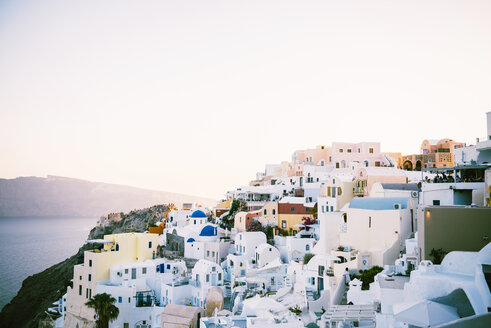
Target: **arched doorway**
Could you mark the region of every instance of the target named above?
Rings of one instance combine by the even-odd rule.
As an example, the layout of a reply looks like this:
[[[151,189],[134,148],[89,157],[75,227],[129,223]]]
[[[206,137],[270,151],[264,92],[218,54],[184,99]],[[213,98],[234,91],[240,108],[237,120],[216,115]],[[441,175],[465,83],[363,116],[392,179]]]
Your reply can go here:
[[[404,162],[403,165],[403,169],[408,171],[412,171],[413,169],[413,165],[411,161],[408,160]]]
[[[417,160],[419,161],[416,161],[416,164],[415,171],[421,171],[422,166],[421,161]]]

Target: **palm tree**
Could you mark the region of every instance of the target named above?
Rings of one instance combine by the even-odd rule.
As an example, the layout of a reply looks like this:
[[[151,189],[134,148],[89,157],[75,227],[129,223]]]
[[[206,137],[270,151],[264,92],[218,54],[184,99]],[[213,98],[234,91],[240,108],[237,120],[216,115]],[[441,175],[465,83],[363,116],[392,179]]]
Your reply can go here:
[[[97,294],[84,304],[87,306],[94,309],[97,315],[95,315],[97,328],[109,328],[109,322],[111,322],[118,318],[119,312],[119,308],[114,305],[116,299],[110,295],[106,293]]]

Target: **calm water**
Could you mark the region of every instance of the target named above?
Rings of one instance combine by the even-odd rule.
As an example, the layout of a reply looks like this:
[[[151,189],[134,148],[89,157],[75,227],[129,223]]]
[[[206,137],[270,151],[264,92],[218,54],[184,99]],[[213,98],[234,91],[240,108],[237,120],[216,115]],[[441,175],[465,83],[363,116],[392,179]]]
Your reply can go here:
[[[85,241],[89,232],[96,223],[98,218],[62,217],[0,217],[0,309],[4,307],[17,293],[21,286],[24,279],[33,274],[40,272],[57,263],[75,254],[78,249]]]

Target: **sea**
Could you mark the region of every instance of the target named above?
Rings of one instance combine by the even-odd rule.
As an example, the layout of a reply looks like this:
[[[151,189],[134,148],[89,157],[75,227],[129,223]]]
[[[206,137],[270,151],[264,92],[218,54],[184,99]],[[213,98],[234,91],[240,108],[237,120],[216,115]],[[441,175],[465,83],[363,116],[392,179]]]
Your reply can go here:
[[[23,280],[29,276],[43,271],[51,266],[64,260],[75,254],[87,238],[90,231],[95,225],[98,219],[94,217],[0,217],[0,310],[16,295],[22,284]]]

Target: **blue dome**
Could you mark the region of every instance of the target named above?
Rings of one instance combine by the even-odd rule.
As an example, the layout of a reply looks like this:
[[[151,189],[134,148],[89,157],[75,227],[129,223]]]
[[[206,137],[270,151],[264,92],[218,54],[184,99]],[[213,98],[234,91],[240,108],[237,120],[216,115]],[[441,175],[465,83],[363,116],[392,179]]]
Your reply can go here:
[[[216,236],[216,228],[210,225],[206,225],[201,231],[200,236]]]
[[[201,210],[197,210],[192,213],[191,218],[207,218],[206,214],[202,211]]]
[[[195,239],[193,238],[189,238],[187,241],[188,243],[195,242]]]

